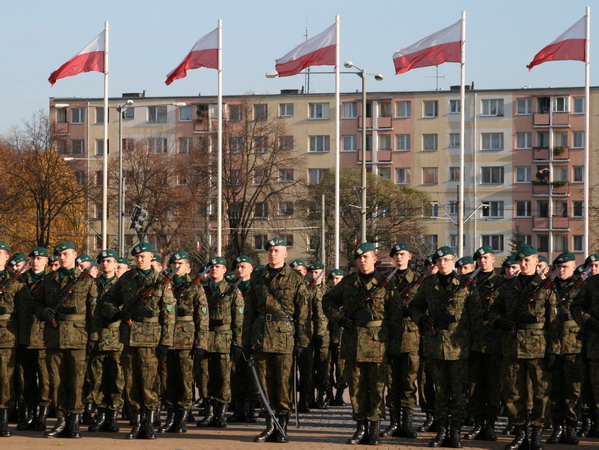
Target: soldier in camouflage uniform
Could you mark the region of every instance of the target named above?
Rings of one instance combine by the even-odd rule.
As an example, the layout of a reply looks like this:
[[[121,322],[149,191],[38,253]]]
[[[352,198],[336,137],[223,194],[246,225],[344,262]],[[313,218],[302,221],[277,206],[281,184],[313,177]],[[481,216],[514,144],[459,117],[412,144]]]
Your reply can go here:
[[[226,260],[222,257],[215,257],[210,260],[210,280],[204,287],[208,302],[209,320],[209,332],[207,340],[207,354],[201,362],[202,377],[207,379],[207,391],[204,400],[206,407],[205,417],[196,424],[200,427],[214,426],[220,428],[226,428],[226,418],[225,413],[227,404],[231,401],[230,377],[231,373],[231,361],[241,362],[242,349],[242,331],[244,312],[244,300],[240,290],[225,280],[226,266]]]
[[[101,313],[106,293],[113,288],[117,281],[116,272],[118,255],[112,250],[103,250],[98,255],[96,260],[100,268],[101,272],[95,280],[99,295],[94,312],[94,333],[89,339],[97,342],[95,350],[90,356],[90,365],[88,370],[90,381],[90,394],[93,404],[97,411],[95,422],[89,426],[89,432],[95,432],[101,431],[116,432],[120,431],[116,419],[118,411],[122,410],[124,403],[123,397],[124,379],[121,358],[123,345],[120,341],[119,321],[109,322],[103,319]]]
[[[378,446],[380,439],[380,422],[384,417],[384,394],[387,368],[386,354],[390,331],[389,324],[398,321],[392,315],[402,312],[393,307],[393,293],[385,284],[385,280],[380,272],[375,271],[376,258],[374,245],[370,243],[361,243],[353,254],[359,270],[347,276],[324,296],[324,307],[330,317],[334,317],[335,311],[343,307],[343,313],[338,323],[344,327],[341,346],[341,355],[345,363],[345,377],[349,385],[353,414],[353,418],[357,423],[356,433],[346,442],[352,445],[367,443]],[[375,288],[382,284],[384,288]],[[400,333],[400,329],[392,332]]]
[[[392,329],[399,331],[391,333],[388,350],[389,355],[388,360],[387,392],[386,403],[390,413],[390,425],[380,435],[387,436],[415,438],[417,437],[412,425],[413,414],[417,398],[417,387],[416,383],[420,362],[419,354],[420,336],[418,326],[408,315],[402,313],[394,316],[399,322],[391,324]],[[420,286],[418,283],[420,275],[409,268],[409,262],[412,258],[412,250],[408,243],[398,243],[393,246],[390,252],[390,256],[398,270],[395,276],[394,285],[394,306],[406,312],[414,294]],[[399,295],[406,289],[405,295]]]
[[[49,370],[52,400],[56,407],[58,420],[53,429],[45,433],[46,437],[65,437],[80,438],[79,424],[80,416],[84,408],[84,394],[83,390],[87,364],[86,354],[92,353],[93,347],[87,336],[92,333],[93,310],[97,297],[97,289],[93,279],[77,268],[75,264],[77,253],[73,242],[65,241],[58,244],[53,251],[60,263],[60,269],[44,277],[41,287],[34,299],[34,312],[44,323],[44,340],[46,347],[46,361]],[[62,305],[57,305],[62,290],[69,285],[73,286],[72,292],[65,296]]]
[[[458,274],[461,275],[467,275],[475,270],[475,262],[473,258],[468,256],[464,256],[456,261],[455,267]]]
[[[135,259],[136,268],[125,273],[117,282],[112,289],[105,294],[101,312],[103,319],[112,322],[120,320],[120,341],[124,346],[122,361],[124,374],[126,399],[131,416],[133,427],[125,438],[134,439],[140,436],[150,439],[155,439],[154,423],[156,412],[160,405],[160,400],[156,391],[158,359],[164,356],[173,343],[176,314],[176,304],[170,283],[163,283],[161,274],[152,268],[151,263],[153,248],[149,243],[143,242],[134,246],[131,252]],[[140,303],[145,292],[147,301]]]
[[[340,316],[340,311],[337,311],[337,315],[330,318],[325,310],[325,315],[327,315],[328,325],[330,363],[329,364],[329,386],[327,390],[327,404],[334,406],[344,406],[343,393],[347,387],[347,383],[343,377],[344,365],[343,361],[339,355],[340,351],[339,347],[341,340],[342,328],[338,323]],[[338,269],[334,269],[329,276],[331,282],[327,289],[327,292],[339,283],[345,275],[345,271]],[[333,396],[333,386],[335,389],[335,393]]]
[[[6,266],[9,256],[9,246],[4,242],[0,242],[0,437],[7,437],[11,436],[8,426],[8,411],[13,405],[14,400],[12,389],[12,383],[16,357],[16,349],[19,342],[19,324],[20,310],[30,304],[30,294],[26,286],[22,281],[14,279],[13,274],[6,270]]]
[[[425,280],[420,290],[414,295],[409,307],[410,316],[420,327],[423,333],[424,356],[429,366],[435,389],[435,416],[438,422],[437,434],[428,446],[435,447],[446,445],[456,448],[462,447],[460,432],[462,424],[466,418],[468,370],[468,359],[471,350],[476,349],[471,347],[472,337],[479,332],[482,320],[482,312],[478,292],[472,284],[467,287],[463,287],[467,279],[463,276],[457,276],[453,270],[455,263],[455,253],[451,247],[444,246],[437,250],[435,263],[439,271]],[[451,299],[448,303],[442,304],[447,295]]]
[[[117,260],[117,265],[116,276],[119,278],[126,272],[130,270],[131,267],[128,259],[124,257],[118,257]]]
[[[289,267],[299,273],[302,277],[306,277],[308,271],[307,266],[304,260],[302,259],[294,259],[289,265]]]
[[[187,417],[192,408],[193,372],[193,358],[203,359],[208,343],[208,304],[203,289],[194,284],[193,280],[189,274],[191,270],[188,253],[183,250],[178,250],[172,254],[169,260],[171,271],[176,274],[173,278],[174,294],[177,304],[174,338],[174,344],[168,351],[165,359],[159,362],[164,365],[164,371],[166,380],[163,401],[167,408],[167,417],[163,426],[158,430],[162,433],[166,432],[183,433],[187,431]]]
[[[469,410],[474,419],[474,428],[464,436],[468,440],[476,439],[493,441],[497,440],[494,428],[501,405],[501,370],[502,366],[501,345],[501,331],[493,327],[489,320],[489,310],[499,293],[498,289],[505,280],[494,272],[495,257],[492,247],[486,245],[479,248],[474,254],[473,258],[481,269],[475,280],[483,310],[483,325],[481,333],[474,338],[478,341],[477,349],[470,352],[468,377],[469,381]]]
[[[45,354],[42,331],[43,325],[34,314],[32,299],[41,286],[41,282],[46,274],[45,270],[48,262],[48,250],[43,247],[37,247],[29,254],[30,268],[21,276],[21,280],[26,284],[31,294],[29,303],[19,310],[19,349],[21,356],[17,361],[23,375],[23,388],[26,405],[25,419],[17,425],[17,430],[30,430],[45,431],[50,399],[48,370],[45,361]]]
[[[250,281],[250,285],[246,298],[246,308],[243,326],[243,337],[244,357],[249,358],[253,353],[260,384],[282,427],[286,430],[289,419],[289,415],[293,408],[291,387],[293,360],[293,356],[300,356],[309,343],[305,329],[308,319],[308,293],[304,281],[295,271],[285,264],[287,249],[285,239],[276,237],[267,242],[267,251],[268,265],[260,270],[256,270]],[[253,439],[257,442],[274,441],[282,443],[288,442],[284,436],[275,431],[274,422],[268,414],[266,420],[266,429]]]
[[[574,253],[565,252],[561,254],[554,260],[553,265],[561,268],[554,285],[558,298],[558,317],[561,345],[561,351],[551,375],[550,411],[553,422],[553,431],[546,443],[553,444],[561,442],[574,445],[578,444],[579,440],[576,434],[576,428],[580,414],[580,404],[582,384],[584,376],[584,358],[582,354],[582,345],[584,337],[582,330],[572,317],[570,310],[571,304],[579,289],[577,281],[573,276],[576,265]]]
[[[58,259],[55,255],[53,255],[49,257],[48,264],[49,269],[53,272],[57,271],[60,267],[60,265]]]
[[[551,289],[541,287],[543,281],[536,271],[538,260],[537,250],[531,246],[523,246],[516,255],[521,267],[520,274],[502,285],[495,301],[491,306],[489,319],[494,326],[502,329],[503,381],[503,397],[509,418],[515,427],[515,439],[505,448],[511,450],[528,447],[527,422],[527,402],[530,394],[533,404],[529,420],[532,427],[531,449],[542,449],[542,432],[549,393],[549,374],[560,351],[560,344],[556,318],[557,309],[556,296]],[[529,393],[529,377],[531,381]]]

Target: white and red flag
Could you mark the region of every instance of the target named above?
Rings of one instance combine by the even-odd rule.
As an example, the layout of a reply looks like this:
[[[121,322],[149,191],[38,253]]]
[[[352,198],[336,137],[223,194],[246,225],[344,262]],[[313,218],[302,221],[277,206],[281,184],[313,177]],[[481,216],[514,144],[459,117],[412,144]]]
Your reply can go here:
[[[53,86],[58,79],[76,75],[83,72],[95,71],[104,73],[105,67],[105,29],[91,41],[87,46],[71,59],[65,63],[58,69],[52,73],[48,80]]]
[[[203,67],[214,69],[218,69],[218,28],[199,39],[194,45],[188,54],[176,68],[168,74],[165,84],[170,85],[174,80],[183,78],[187,76],[187,70]]]
[[[280,77],[291,76],[299,73],[304,69],[311,66],[322,65],[336,65],[336,23],[322,32],[294,48],[284,56],[276,60],[276,71]]]
[[[555,40],[538,52],[527,67],[530,71],[535,66],[548,61],[565,60],[572,60],[585,61],[586,27],[586,17],[584,16],[559,36]]]
[[[412,69],[442,64],[445,62],[461,62],[461,20],[454,24],[424,38],[408,47],[401,49],[394,53],[393,58],[396,74],[404,73]]]

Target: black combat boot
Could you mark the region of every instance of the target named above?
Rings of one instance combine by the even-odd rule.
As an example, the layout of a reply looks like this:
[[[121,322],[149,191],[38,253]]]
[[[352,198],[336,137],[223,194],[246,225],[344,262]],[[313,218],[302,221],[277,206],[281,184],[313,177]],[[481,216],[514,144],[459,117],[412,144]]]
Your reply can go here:
[[[446,419],[439,419],[437,425],[437,433],[435,437],[429,442],[429,447],[438,447],[442,446],[447,437],[448,433],[448,424]]]
[[[587,437],[591,429],[592,423],[592,421],[589,415],[586,414],[582,416],[582,422],[580,430],[578,432],[578,436],[581,437]]]
[[[397,432],[392,436],[401,436],[413,439],[417,438],[417,434],[413,428],[413,411],[409,409],[402,409],[401,428],[397,434]]]
[[[562,441],[563,443],[571,445],[578,445],[579,441],[580,441],[576,433],[576,422],[567,421],[565,425],[563,438]]]
[[[256,401],[254,400],[249,400],[248,402],[247,417],[246,419],[247,423],[256,423],[257,421],[255,411],[256,405]]]
[[[475,417],[474,421],[474,425],[472,429],[467,433],[464,435],[464,439],[469,440],[481,439],[480,438],[480,434],[483,428],[483,420],[479,417]]]
[[[278,443],[288,443],[289,441],[287,435],[287,428],[289,420],[289,414],[283,414],[278,416],[278,419],[279,423],[285,432],[285,436],[278,430],[279,429],[275,430],[276,437],[275,441]]]
[[[23,420],[18,424],[16,428],[20,431],[25,430],[33,430],[35,425],[36,410],[36,406],[26,405],[23,412],[24,413]]]
[[[25,421],[27,416],[27,409],[28,409],[25,403],[23,402],[18,402],[17,405],[17,424],[19,424]]]
[[[347,444],[354,445],[365,444],[369,442],[369,438],[367,428],[367,420],[357,420],[357,427],[355,432],[351,438],[347,440]]]
[[[129,411],[130,417],[132,424],[132,428],[130,432],[126,435],[126,439],[137,439],[141,431],[142,425],[141,415],[139,411]]]
[[[175,415],[175,421],[173,426],[171,427],[170,432],[177,433],[187,433],[187,418],[188,410],[182,409],[178,409]]]
[[[50,431],[46,431],[44,434],[45,437],[50,438],[61,437],[65,437],[64,434],[67,429],[67,422],[65,417],[59,417],[56,424],[55,425]]]
[[[388,427],[380,433],[381,438],[382,437],[390,437],[395,435],[395,434],[399,429],[399,418],[397,412],[392,410],[391,412],[390,410],[390,422]]]
[[[225,415],[227,404],[225,403],[218,403],[217,401],[215,409],[215,414],[213,422],[211,425],[218,428],[227,428],[227,420]]]
[[[114,433],[119,432],[120,428],[118,425],[117,420],[117,411],[112,409],[107,408],[106,411],[106,420],[104,428],[104,431],[110,432]]]
[[[548,439],[547,438],[546,443],[551,444],[555,444],[559,443],[562,436],[564,432],[563,425],[563,421],[559,419],[555,419],[553,423],[553,428],[552,433]]]
[[[154,425],[156,418],[156,411],[152,410],[146,410],[145,415],[144,425],[145,437],[147,439],[156,439],[157,437],[154,429]]]
[[[316,408],[319,409],[326,409],[328,408],[328,404],[326,400],[325,399],[325,395],[326,393],[324,389],[318,389],[317,393]]]
[[[380,443],[380,421],[369,421],[368,442],[371,445],[379,445]]]
[[[544,448],[542,441],[542,437],[543,427],[541,426],[533,426],[532,429],[531,437],[530,442],[530,447],[529,445],[530,450],[543,450]]]
[[[424,423],[417,428],[418,433],[419,432],[426,432],[430,431],[431,427],[433,426],[434,420],[434,416],[428,412],[424,414],[426,414]]]
[[[0,437],[10,437],[11,433],[8,426],[8,410],[9,409],[4,408],[0,409]]]
[[[512,442],[511,442],[504,447],[504,450],[516,450],[528,448],[528,441],[527,436],[526,425],[521,425],[519,426],[515,426],[514,429],[515,436]]]
[[[345,406],[345,401],[344,403],[343,395],[345,388],[339,388],[336,390],[335,397],[335,403],[334,401],[335,406]]]
[[[448,443],[449,447],[454,448],[462,448],[463,446],[461,439],[460,432],[461,434],[461,428],[462,424],[459,422],[451,422]]]
[[[168,408],[167,409],[167,416],[165,420],[165,422],[158,430],[159,433],[163,433],[171,431],[172,428],[175,422],[175,409],[171,407],[170,407]]]
[[[515,435],[516,432],[515,427],[511,421],[509,418],[506,426],[502,432],[502,434],[507,435]]]
[[[81,414],[70,413],[67,420],[68,424],[69,435],[68,437],[76,439],[81,438],[80,428],[79,424],[81,419]]]
[[[328,406],[334,406],[334,398],[333,391],[332,387],[328,387],[326,390],[325,401]]]
[[[308,400],[308,393],[304,391],[300,391],[300,394],[298,404],[298,409],[299,413],[309,413],[310,411]]]
[[[206,410],[204,418],[195,424],[199,427],[206,427],[210,426],[210,425],[214,419],[214,407],[213,402],[206,400],[205,405]]]
[[[247,418],[246,407],[248,404],[240,399],[235,400],[235,410],[232,415],[229,416],[227,420],[232,423],[241,422],[245,422]]]
[[[106,410],[103,408],[98,408],[98,410],[96,416],[95,423],[89,426],[88,431],[91,432],[96,432],[103,431],[104,426],[106,422]]]
[[[496,441],[497,439],[496,432],[495,434],[495,429],[496,417],[492,416],[493,417],[488,417],[485,423],[484,432],[484,440],[491,441]]]
[[[93,406],[91,403],[87,403],[86,405],[85,403],[84,411],[82,417],[82,423],[85,425],[91,425],[94,423],[93,414]]]
[[[266,427],[258,436],[254,437],[254,442],[265,442],[274,434],[275,428],[274,422],[271,416],[267,414],[266,419]]]
[[[49,410],[49,406],[45,405],[47,406],[40,406],[38,416],[34,426],[35,431],[41,431],[45,432],[46,430],[47,419]]]

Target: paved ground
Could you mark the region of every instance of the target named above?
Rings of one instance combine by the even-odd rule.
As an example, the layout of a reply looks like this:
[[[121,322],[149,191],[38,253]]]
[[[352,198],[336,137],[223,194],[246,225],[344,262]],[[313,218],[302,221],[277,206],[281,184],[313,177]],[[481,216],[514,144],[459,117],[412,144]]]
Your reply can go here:
[[[122,430],[119,434],[101,433],[87,433],[86,427],[82,427],[83,438],[78,440],[64,439],[44,439],[41,432],[15,432],[12,438],[0,439],[3,449],[38,449],[42,448],[53,449],[112,449],[116,448],[139,449],[193,449],[200,448],[223,449],[245,449],[267,447],[281,449],[289,449],[374,448],[370,446],[349,446],[344,443],[353,432],[355,423],[350,420],[350,406],[331,408],[325,411],[315,411],[301,416],[301,429],[296,429],[293,420],[290,424],[289,433],[291,442],[287,444],[257,444],[252,442],[253,437],[261,431],[264,422],[261,418],[258,424],[230,424],[228,428],[223,430],[211,429],[200,429],[192,425],[186,435],[163,434],[155,441],[142,440],[128,441],[123,439],[129,428],[125,422],[121,422]],[[433,433],[422,433],[417,440],[398,438],[386,438],[378,448],[385,449],[398,448],[407,449],[428,448],[428,441],[433,437]],[[512,438],[502,435],[497,443],[464,441],[465,448],[476,449],[502,449]],[[562,445],[546,445],[546,450],[585,449],[599,450],[599,439],[584,439],[578,447]],[[417,425],[423,421],[424,416],[419,413],[416,418]],[[10,429],[14,431],[13,424]]]

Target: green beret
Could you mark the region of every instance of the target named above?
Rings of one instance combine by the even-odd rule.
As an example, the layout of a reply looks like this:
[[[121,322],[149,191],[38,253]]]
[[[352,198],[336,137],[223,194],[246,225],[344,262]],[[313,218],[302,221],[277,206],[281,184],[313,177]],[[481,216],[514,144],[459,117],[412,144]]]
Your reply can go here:
[[[20,252],[13,254],[9,261],[10,266],[11,265],[15,265],[26,260],[27,258],[25,254],[21,252]]]
[[[117,260],[118,263],[121,264],[126,264],[129,268],[131,266],[129,259],[124,257],[118,257]]]
[[[336,269],[332,270],[330,275],[331,277],[336,276],[344,276],[345,274],[345,272],[343,270],[339,269]]]
[[[575,256],[573,253],[569,252],[564,252],[557,256],[553,262],[553,265],[559,264],[572,261],[575,261]]]
[[[397,253],[401,251],[407,251],[411,253],[413,252],[413,251],[409,244],[405,243],[399,243],[394,245],[391,249],[389,256],[392,257]]]
[[[216,256],[216,257],[211,258],[209,262],[209,265],[215,265],[219,264],[227,266],[226,260],[224,257],[220,256]]]
[[[157,262],[162,263],[162,257],[159,252],[153,252],[153,256],[151,260],[151,262]]]
[[[449,246],[443,246],[439,248],[438,248],[434,254],[435,261],[437,260],[435,259],[448,255],[455,255],[455,252],[453,248]]]
[[[308,268],[308,270],[312,271],[313,270],[324,270],[324,265],[321,263],[312,263]]]
[[[80,264],[86,262],[92,262],[92,260],[90,256],[86,254],[80,254],[76,259],[76,264]]]
[[[178,260],[189,260],[189,255],[187,251],[183,250],[178,250],[172,254],[169,259],[169,264],[171,264]]]
[[[375,245],[372,243],[368,242],[364,242],[359,245],[354,252],[354,259],[365,253],[372,251],[375,251]]]
[[[10,247],[9,246],[6,242],[2,241],[0,241],[0,250],[4,250],[8,252],[10,251]]]
[[[461,267],[468,264],[473,264],[475,263],[474,259],[468,256],[465,256],[457,260],[456,265],[457,267]]]
[[[302,259],[296,259],[292,261],[289,266],[292,268],[295,268],[299,266],[306,266],[306,264],[304,260]]]
[[[516,259],[519,260],[532,255],[538,254],[537,249],[534,247],[530,245],[525,245],[519,249],[516,255]]]
[[[235,280],[236,278],[235,272],[227,271],[224,277],[227,282],[231,282]]]
[[[585,269],[585,264],[581,264],[575,269],[575,273],[581,274],[585,272],[586,268]]]
[[[49,263],[53,263],[58,261],[58,260],[57,256],[53,256],[55,255],[49,257]]]
[[[515,254],[511,254],[505,259],[502,265],[511,265],[518,264],[518,262]]]
[[[273,238],[267,242],[266,249],[267,251],[270,247],[277,246],[286,246],[286,240],[280,237],[275,237]]]
[[[54,255],[59,255],[57,254],[68,249],[75,249],[75,245],[73,242],[69,241],[64,241],[55,246],[54,251]]]
[[[473,259],[476,260],[481,257],[485,254],[489,253],[494,254],[494,251],[492,247],[488,245],[485,245],[476,250],[476,251],[473,256]]]
[[[131,256],[135,256],[143,252],[149,252],[154,253],[154,249],[152,245],[150,243],[146,242],[141,242],[133,247],[131,251]]]
[[[252,258],[244,255],[239,255],[235,260],[235,264],[236,264],[244,262],[251,264],[252,266],[254,263]]]
[[[96,261],[100,264],[102,260],[106,258],[111,258],[109,257],[116,259],[118,263],[118,255],[116,251],[109,249],[105,250],[102,250],[98,255],[96,259]]]
[[[48,257],[49,255],[48,249],[44,247],[37,247],[31,251],[28,256],[31,257],[40,256],[44,257]]]
[[[585,266],[586,265],[595,261],[599,261],[599,253],[597,254],[592,254],[587,257],[584,262]]]
[[[539,262],[544,262],[548,264],[549,264],[549,262],[546,256],[540,255],[539,256]]]

